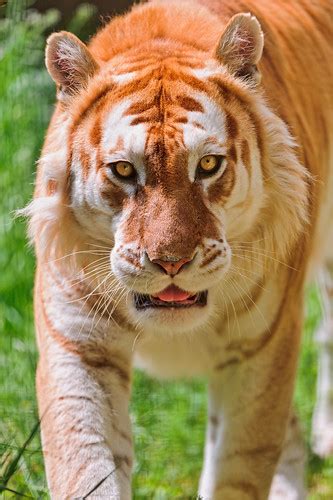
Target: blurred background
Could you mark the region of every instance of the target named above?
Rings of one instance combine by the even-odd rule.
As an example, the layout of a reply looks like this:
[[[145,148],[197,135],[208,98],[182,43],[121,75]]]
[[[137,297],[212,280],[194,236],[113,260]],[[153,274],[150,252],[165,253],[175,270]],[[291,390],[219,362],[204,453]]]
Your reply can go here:
[[[33,250],[27,246],[25,221],[14,219],[14,211],[26,205],[32,195],[36,165],[55,98],[55,88],[44,67],[44,49],[46,36],[54,30],[68,29],[87,42],[98,25],[106,22],[109,17],[128,9],[132,2],[124,0],[97,0],[88,5],[76,0],[11,0],[0,8],[0,266],[0,498],[48,498],[41,449],[35,397],[35,372],[37,357],[34,335],[32,298],[34,267]],[[196,498],[196,488],[202,462],[206,415],[205,380],[171,383],[155,381],[138,372],[135,377],[131,413],[134,429],[136,457],[133,483],[134,499],[185,499]],[[333,459],[323,461],[312,455],[309,444],[311,416],[314,405],[316,374],[316,348],[312,340],[313,332],[320,319],[321,310],[315,287],[308,290],[305,329],[295,399],[309,450],[308,481],[311,499],[333,499]]]

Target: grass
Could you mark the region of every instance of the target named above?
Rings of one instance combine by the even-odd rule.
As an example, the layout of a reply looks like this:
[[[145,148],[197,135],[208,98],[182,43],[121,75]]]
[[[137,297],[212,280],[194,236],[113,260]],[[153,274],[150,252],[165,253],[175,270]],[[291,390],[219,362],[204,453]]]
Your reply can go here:
[[[13,219],[13,210],[25,205],[33,193],[34,163],[38,157],[44,134],[53,107],[54,88],[43,66],[44,34],[56,22],[57,16],[54,11],[42,16],[25,14],[21,3],[13,0],[8,7],[7,19],[0,21],[0,135],[2,139],[0,151],[0,181],[2,196],[0,200],[0,472],[0,490],[4,498],[18,498],[23,495],[33,498],[48,498],[39,437],[34,384],[34,375],[37,358],[32,319],[32,298],[34,259],[32,251],[27,247],[24,222]],[[135,493],[133,498],[144,499],[194,498],[201,466],[206,414],[205,382],[201,381],[170,383],[155,381],[137,372],[135,379],[131,412],[135,431],[136,461],[133,483]],[[311,414],[314,404],[316,372],[316,351],[311,337],[320,316],[320,307],[315,290],[310,290],[307,300],[307,316],[304,335],[303,349],[295,398],[309,447]],[[333,499],[333,460],[321,461],[310,453],[308,480],[312,500]],[[77,19],[73,25],[79,31],[85,17],[81,23]]]

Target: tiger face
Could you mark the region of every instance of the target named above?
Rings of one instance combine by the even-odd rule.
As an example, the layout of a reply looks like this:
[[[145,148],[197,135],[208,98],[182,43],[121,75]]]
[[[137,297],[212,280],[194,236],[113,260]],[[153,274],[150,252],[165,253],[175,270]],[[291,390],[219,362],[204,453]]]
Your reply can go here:
[[[235,100],[228,104],[220,95],[219,84],[212,78],[204,82],[196,75],[200,70],[190,69],[165,54],[162,67],[156,62],[150,69],[145,68],[146,81],[143,86],[143,75],[137,74],[126,83],[120,84],[96,100],[72,132],[71,190],[70,194],[74,214],[80,225],[95,239],[113,240],[110,262],[113,273],[131,292],[128,309],[132,318],[140,318],[140,322],[166,325],[184,323],[191,326],[207,320],[214,302],[214,291],[230,267],[231,251],[228,239],[242,235],[250,229],[263,202],[260,157],[254,125],[250,117]],[[213,76],[219,69],[211,63]],[[127,89],[139,88],[129,94]]]
[[[130,320],[150,329],[174,331],[192,330],[208,322],[218,304],[219,290],[231,266],[233,241],[243,241],[257,230],[268,200],[265,142],[269,142],[269,132],[265,128],[263,114],[269,114],[256,88],[258,75],[256,65],[261,55],[263,45],[261,29],[255,18],[244,14],[233,17],[226,29],[215,52],[209,60],[201,51],[164,43],[157,39],[138,49],[134,47],[101,66],[82,43],[69,33],[53,34],[49,40],[46,61],[50,73],[58,85],[61,127],[65,128],[66,144],[66,191],[67,201],[82,238],[102,242],[110,248],[110,268],[114,277],[129,291],[123,309]]]

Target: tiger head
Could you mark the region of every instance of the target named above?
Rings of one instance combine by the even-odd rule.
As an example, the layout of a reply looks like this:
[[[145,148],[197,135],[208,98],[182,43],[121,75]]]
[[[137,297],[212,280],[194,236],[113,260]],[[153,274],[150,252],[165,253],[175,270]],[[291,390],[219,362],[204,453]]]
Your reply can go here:
[[[55,33],[49,38],[46,53],[46,65],[58,88],[58,107],[51,126],[42,157],[35,202],[40,209],[31,212],[37,240],[44,237],[43,247],[54,248],[60,239],[74,242],[76,249],[90,241],[109,248],[109,263],[113,278],[128,291],[123,310],[130,321],[158,330],[178,331],[192,330],[208,321],[217,306],[219,293],[231,266],[234,242],[263,241],[278,258],[286,254],[297,234],[303,229],[306,216],[306,187],[305,174],[293,151],[293,142],[285,125],[266,105],[260,89],[260,76],[257,66],[263,52],[263,36],[258,20],[249,14],[238,14],[232,18],[221,35],[214,31],[215,49],[208,51],[198,43],[163,37],[163,33],[137,43],[135,33],[127,33],[129,40],[122,50],[110,50],[116,25],[107,25],[87,47],[72,34],[65,32]],[[161,5],[136,8],[129,16],[157,9],[167,32],[176,21],[167,18]]]

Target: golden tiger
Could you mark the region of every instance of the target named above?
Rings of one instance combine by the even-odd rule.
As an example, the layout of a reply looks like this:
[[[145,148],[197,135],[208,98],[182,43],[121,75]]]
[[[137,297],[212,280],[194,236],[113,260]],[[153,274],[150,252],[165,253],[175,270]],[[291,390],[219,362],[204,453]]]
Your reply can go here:
[[[72,34],[59,31],[48,38],[45,64],[57,87],[57,106],[50,124],[38,168],[35,196],[27,211],[38,260],[35,290],[35,316],[40,359],[36,378],[46,472],[52,498],[87,498],[93,489],[96,498],[131,499],[132,439],[128,410],[134,364],[159,377],[189,377],[202,374],[209,379],[208,429],[199,492],[202,499],[305,499],[304,465],[305,455],[297,422],[291,407],[301,335],[305,284],[317,269],[325,269],[328,314],[320,334],[323,357],[333,342],[333,171],[332,158],[333,38],[332,34],[333,4],[330,0],[233,0],[165,1],[157,0],[136,6],[128,13],[112,20],[86,45]],[[333,359],[327,359],[321,369],[313,432],[315,447],[322,456],[333,451],[333,402],[328,393],[333,385]]]

